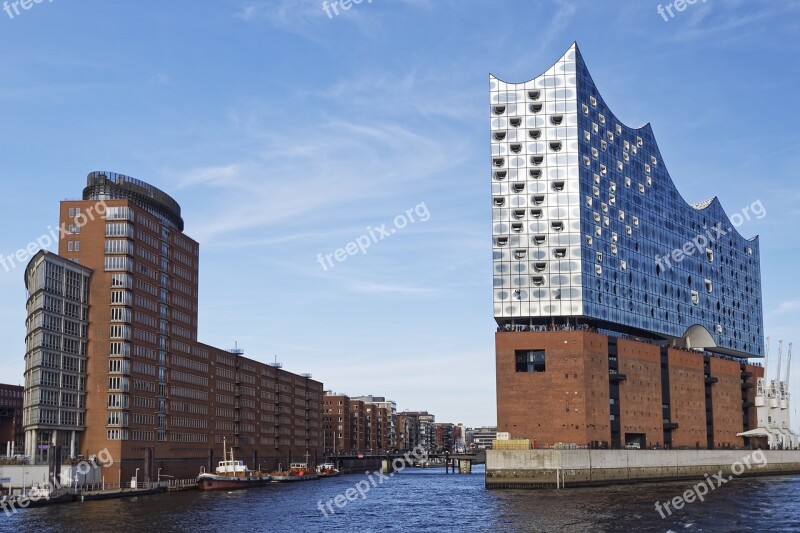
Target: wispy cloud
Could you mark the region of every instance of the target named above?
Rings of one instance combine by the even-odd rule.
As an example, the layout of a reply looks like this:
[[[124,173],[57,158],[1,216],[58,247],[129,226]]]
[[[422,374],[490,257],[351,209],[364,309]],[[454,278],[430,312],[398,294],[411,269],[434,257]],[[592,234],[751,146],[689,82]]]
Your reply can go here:
[[[329,228],[333,217],[345,222],[355,206],[363,213],[367,200],[389,198],[412,190],[431,186],[425,179],[459,164],[458,154],[463,148],[458,144],[419,134],[397,123],[374,125],[333,118],[313,124],[304,121],[299,125],[277,128],[251,126],[235,132],[244,137],[242,143],[260,146],[256,152],[240,161],[177,172],[180,190],[202,189],[212,194],[200,208],[203,212],[200,225],[194,229],[195,237],[209,243],[217,237],[233,232],[256,228],[267,228],[293,219],[297,226],[326,224]]]
[[[768,313],[768,317],[776,317],[789,314],[800,312],[800,300],[795,300],[793,301],[786,301],[782,302],[775,308]]]
[[[382,283],[361,281],[349,283],[351,289],[362,293],[381,294],[434,294],[437,289],[416,287],[403,285]]]
[[[669,32],[669,41],[685,43],[689,41],[715,39],[719,42],[740,42],[750,34],[765,32],[769,26],[764,22],[774,18],[791,16],[800,12],[800,2],[777,2],[770,0],[731,0],[727,2],[703,3],[694,4],[691,8],[669,22],[675,26],[675,31]]]
[[[169,75],[165,73],[158,73],[147,80],[147,85],[164,86],[169,86],[173,84]]]

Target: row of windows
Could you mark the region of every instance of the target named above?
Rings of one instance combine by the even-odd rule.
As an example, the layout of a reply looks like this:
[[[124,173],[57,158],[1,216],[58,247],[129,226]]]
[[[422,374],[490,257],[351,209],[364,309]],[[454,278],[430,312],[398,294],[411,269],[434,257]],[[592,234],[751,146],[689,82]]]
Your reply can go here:
[[[159,250],[160,241],[154,237],[149,233],[144,231],[140,228],[137,228],[136,233],[136,238],[145,243],[154,249]]]
[[[137,223],[145,227],[156,234],[160,234],[160,230],[161,228],[159,224],[155,222],[147,216],[140,212],[137,212]]]
[[[157,267],[160,263],[159,257],[152,252],[142,247],[138,247],[136,251],[136,255],[146,261],[151,263]],[[162,268],[163,271],[167,269]]]
[[[135,317],[136,324],[140,324],[154,329],[159,329],[158,321],[156,318],[146,314],[136,310]]]
[[[154,431],[131,430],[130,434],[131,436],[130,440],[136,441],[154,442]]]
[[[118,254],[133,255],[134,248],[133,243],[127,240],[123,239],[106,239],[105,244],[105,254]],[[77,249],[74,251],[78,251]]]
[[[110,359],[109,362],[109,374],[130,374],[130,361],[123,359]]]
[[[156,335],[153,333],[139,329],[138,327],[133,330],[134,334],[134,338],[141,341],[145,342],[149,344],[156,344]]]
[[[187,428],[194,429],[208,429],[208,421],[205,419],[199,419],[179,417],[171,417],[170,421],[170,425],[173,427]]]
[[[208,378],[178,371],[172,369],[171,376],[173,380],[200,386],[207,387],[208,385]]]
[[[216,374],[221,377],[233,380],[235,380],[236,376],[236,372],[235,371],[220,367],[216,367]],[[220,358],[221,357],[231,362],[231,366],[233,366],[233,360],[225,356],[217,356],[217,362],[221,364]],[[224,364],[228,363],[221,363]]]
[[[150,397],[137,396],[133,396],[133,400],[132,402],[134,407],[149,409],[155,409],[155,399]]]
[[[197,256],[197,251],[196,246],[186,239],[178,235],[175,235],[174,240],[175,245],[179,247],[193,255]]]
[[[171,392],[172,396],[189,398],[199,400],[208,401],[208,392],[200,391],[183,387],[171,386]]]
[[[171,328],[172,334],[189,340],[196,340],[196,333],[191,329],[182,327],[172,323]]]
[[[152,376],[156,376],[156,366],[136,361],[133,364],[133,372],[138,374]]]
[[[206,405],[171,401],[170,406],[173,412],[179,412],[193,414],[204,415],[208,415],[208,406]]]
[[[172,302],[174,305],[190,311],[197,312],[197,304],[191,300],[182,297],[178,295],[173,293],[172,298]],[[177,283],[173,283],[173,287],[177,289],[177,286],[183,284]],[[189,292],[184,294],[188,294],[192,291],[190,289]]]
[[[105,258],[105,271],[122,271],[133,272],[133,261],[131,258],[123,256],[110,256]]]
[[[204,373],[208,373],[208,364],[179,356],[172,355],[171,359],[174,366],[178,366],[190,369]]]
[[[134,356],[148,359],[155,360],[156,358],[155,350],[150,348],[145,347],[140,345],[134,345]]]
[[[154,393],[156,389],[156,385],[154,382],[138,379],[133,379],[133,390]]]

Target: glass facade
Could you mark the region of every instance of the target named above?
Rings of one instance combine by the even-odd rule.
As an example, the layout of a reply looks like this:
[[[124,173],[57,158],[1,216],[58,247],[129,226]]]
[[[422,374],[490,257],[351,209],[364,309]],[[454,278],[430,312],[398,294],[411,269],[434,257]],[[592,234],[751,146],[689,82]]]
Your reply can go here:
[[[88,334],[89,287],[92,271],[57,255],[41,250],[31,261],[26,270],[25,279],[28,296],[26,329],[25,380],[23,419],[27,447],[25,453],[40,462],[49,460],[52,446],[62,446],[71,458],[77,455],[85,426],[86,388],[87,370],[86,365]]]
[[[603,101],[584,63],[576,44],[548,70],[531,81],[511,85],[491,76],[490,120],[491,124],[494,312],[500,327],[542,327],[580,324],[643,336],[672,340],[681,347],[701,347],[736,356],[762,356],[764,343],[758,238],[746,239],[734,229],[741,213],[729,218],[716,198],[692,206],[683,200],[668,174],[649,124],[636,130],[621,123]]]

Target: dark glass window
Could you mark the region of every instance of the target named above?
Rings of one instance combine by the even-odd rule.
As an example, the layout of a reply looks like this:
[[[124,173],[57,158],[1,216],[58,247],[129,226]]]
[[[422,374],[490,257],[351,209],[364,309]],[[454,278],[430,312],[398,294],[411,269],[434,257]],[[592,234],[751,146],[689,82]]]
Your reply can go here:
[[[546,367],[545,362],[545,350],[519,350],[515,352],[516,358],[516,372],[545,372]]]

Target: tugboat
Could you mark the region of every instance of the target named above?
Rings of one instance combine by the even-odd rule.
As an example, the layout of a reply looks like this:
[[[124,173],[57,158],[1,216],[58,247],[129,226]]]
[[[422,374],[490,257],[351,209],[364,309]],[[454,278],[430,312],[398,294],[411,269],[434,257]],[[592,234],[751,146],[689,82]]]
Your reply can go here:
[[[287,482],[304,481],[316,479],[319,477],[316,470],[308,466],[308,463],[302,462],[304,463],[291,463],[289,468],[286,472],[280,470],[271,474],[272,482]]]
[[[197,486],[199,490],[207,491],[214,490],[236,490],[243,489],[255,486],[260,486],[269,483],[271,479],[270,475],[257,471],[252,471],[241,461],[235,460],[233,450],[230,451],[230,459],[227,458],[228,454],[226,448],[226,439],[223,439],[223,456],[224,460],[219,462],[215,474],[201,472],[197,479]]]
[[[325,463],[317,466],[317,474],[319,478],[335,477],[341,475],[341,472],[337,469],[333,463]]]

